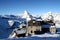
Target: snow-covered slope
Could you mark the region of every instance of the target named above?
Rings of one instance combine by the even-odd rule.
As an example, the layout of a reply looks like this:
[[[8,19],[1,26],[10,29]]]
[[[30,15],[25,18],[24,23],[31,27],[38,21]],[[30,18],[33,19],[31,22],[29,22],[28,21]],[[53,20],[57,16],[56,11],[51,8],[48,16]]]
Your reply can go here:
[[[59,27],[60,29],[60,15],[58,14],[54,17],[54,21],[58,29]]]
[[[10,15],[6,16],[7,15],[3,16],[0,16],[0,39],[4,38],[8,38],[11,33],[12,33],[13,29],[17,28],[18,26],[19,28],[20,23],[26,21],[26,19],[19,18],[14,16],[15,15],[9,16]],[[11,20],[12,20],[12,21],[11,22]]]
[[[39,21],[40,20],[41,21],[41,20],[47,20],[48,21],[48,20],[52,20],[53,19],[56,24],[56,28],[60,28],[60,14],[56,14],[55,15],[52,12],[49,12],[47,14],[44,14],[44,15],[40,16],[37,17],[36,15],[35,17],[33,15],[30,15],[25,9],[24,14],[22,16],[20,15],[19,17],[18,15],[0,15],[0,40],[1,38],[8,38],[9,36],[15,28],[18,28],[21,22],[27,21],[26,20],[28,21],[32,19],[35,19],[36,21]],[[46,35],[50,35],[50,38],[52,35],[49,34],[45,34],[45,37]],[[40,35],[40,37],[43,37],[44,35]],[[43,25],[45,27],[45,25]],[[46,26],[48,26],[47,24]],[[58,35],[56,34],[58,36]],[[53,35],[53,36],[55,36]],[[35,35],[34,35],[35,36]],[[48,37],[48,36],[47,37]]]
[[[45,34],[37,35],[32,35],[32,37],[59,37],[59,34],[52,34],[54,35],[46,33]]]

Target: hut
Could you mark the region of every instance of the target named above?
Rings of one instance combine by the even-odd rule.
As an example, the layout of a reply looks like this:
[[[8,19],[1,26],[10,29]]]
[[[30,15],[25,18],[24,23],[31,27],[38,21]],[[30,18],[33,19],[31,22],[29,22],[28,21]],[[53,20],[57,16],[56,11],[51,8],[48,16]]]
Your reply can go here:
[[[47,33],[45,32],[49,33],[49,32],[53,34],[54,33],[56,33],[56,29],[55,24],[53,21],[41,21],[42,31],[42,33]]]
[[[29,21],[28,22],[27,33],[28,34],[33,34],[34,35],[36,31],[40,31],[41,32],[42,31],[40,22],[42,21],[38,19],[41,19],[39,18],[34,18]]]
[[[14,32],[15,32],[17,37],[24,36],[22,37],[26,36],[26,26],[25,22],[23,22],[19,25],[19,29],[18,27]]]
[[[54,27],[54,28],[50,26],[54,26],[55,26],[54,19],[54,18],[51,12],[46,16],[46,18],[45,19],[41,21],[42,29],[42,33],[49,32],[50,32],[52,33],[53,29],[55,33],[56,29],[55,31],[56,28]]]
[[[42,33],[51,32],[53,32],[51,31],[57,29],[50,26],[55,26],[55,23],[54,22],[50,20],[51,21],[41,21],[42,31]]]
[[[25,37],[26,33],[26,21],[21,21],[23,22],[17,21],[16,22],[20,24],[17,28],[14,29],[10,35],[10,37],[16,37],[14,36],[18,37],[22,37],[20,36]],[[18,24],[17,23],[17,25],[18,25]]]
[[[19,25],[19,28],[15,28],[11,34],[10,37],[16,36],[17,37],[22,37],[20,36],[25,37],[26,31],[26,24],[22,23],[23,24]]]
[[[17,28],[19,29],[14,30],[14,32],[16,35],[16,37],[22,37],[20,36],[25,37],[26,29],[22,28],[24,29]]]

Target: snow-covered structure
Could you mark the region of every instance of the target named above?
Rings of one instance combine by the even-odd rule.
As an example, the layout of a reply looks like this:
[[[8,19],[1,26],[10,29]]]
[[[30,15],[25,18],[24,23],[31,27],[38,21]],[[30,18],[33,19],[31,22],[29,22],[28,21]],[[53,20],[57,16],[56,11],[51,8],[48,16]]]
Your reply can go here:
[[[35,34],[35,30],[37,33],[37,31],[41,32],[41,24],[40,23],[42,19],[40,18],[42,17],[32,17],[30,21],[28,21],[27,33],[28,34]],[[31,33],[31,31],[32,31],[32,32]]]
[[[22,36],[26,36],[26,28],[21,28],[23,29],[17,28],[13,30],[13,31],[9,36],[9,38],[19,37]]]
[[[27,25],[26,27],[27,23],[26,25],[25,21],[21,22],[17,21],[19,23],[20,23],[17,29],[16,27],[10,35],[9,38],[13,37],[17,37],[24,36],[26,35],[26,31]],[[16,21],[15,20],[15,22],[16,22]],[[17,25],[18,25],[18,24],[17,23]]]
[[[45,32],[50,32],[50,26],[54,25],[55,27],[54,18],[51,11],[46,14],[42,16],[41,27],[42,25],[42,30],[43,34]],[[54,30],[54,29],[53,28],[53,30]]]
[[[38,17],[37,16],[30,15],[28,11],[25,10],[23,15],[4,15],[2,16],[0,15],[0,25],[1,27],[0,27],[0,38],[7,38],[9,36],[9,38],[12,38],[16,36],[19,37],[19,35],[22,35],[23,33],[25,36],[26,34],[34,34],[34,32],[36,32],[37,31],[39,33],[39,30],[41,34],[43,32],[46,33],[51,31],[51,33],[55,33],[58,31],[60,32],[60,15],[59,14],[53,15],[52,12],[48,12],[47,14],[45,14],[43,16],[38,16]],[[28,23],[28,27],[26,28],[27,25]],[[10,35],[11,33],[12,32],[12,35]],[[54,26],[51,26],[51,25],[54,25]],[[56,24],[54,25],[54,23]],[[59,30],[57,28],[59,28]],[[7,32],[9,32],[7,33]],[[52,21],[52,22],[51,22]],[[27,23],[26,22],[27,22]],[[56,31],[57,30],[57,31]],[[13,31],[13,32],[12,31]],[[13,35],[14,34],[14,35]]]
[[[28,24],[21,23],[19,26],[19,28],[26,28],[26,25]]]
[[[42,21],[42,20],[41,16],[37,17],[36,16],[36,21]]]

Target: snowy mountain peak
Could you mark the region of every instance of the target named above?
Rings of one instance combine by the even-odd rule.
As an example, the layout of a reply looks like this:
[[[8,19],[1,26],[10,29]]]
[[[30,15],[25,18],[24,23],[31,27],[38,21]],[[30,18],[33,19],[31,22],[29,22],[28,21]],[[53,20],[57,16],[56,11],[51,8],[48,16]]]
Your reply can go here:
[[[52,15],[52,12],[50,11],[49,10],[48,15]]]
[[[26,18],[28,22],[30,19],[31,21],[31,15],[28,13],[29,12],[25,10],[23,15],[22,18]]]
[[[28,11],[26,9],[24,12],[24,15],[29,15]]]

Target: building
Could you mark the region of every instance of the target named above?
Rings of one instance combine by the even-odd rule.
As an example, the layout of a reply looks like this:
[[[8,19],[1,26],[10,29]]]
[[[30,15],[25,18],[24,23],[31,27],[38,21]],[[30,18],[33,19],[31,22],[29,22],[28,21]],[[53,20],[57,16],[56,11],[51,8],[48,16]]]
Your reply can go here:
[[[28,22],[27,33],[28,34],[34,34],[32,35],[36,34],[37,31],[40,31],[41,33],[42,29],[40,21],[41,23],[41,19],[39,18],[33,18],[29,21]]]
[[[41,21],[42,31],[42,33],[52,33],[52,30],[55,34],[56,29],[55,31],[56,28],[55,27],[51,27],[51,26],[55,26],[55,23],[54,22],[50,20],[51,21],[43,21],[45,20]]]

